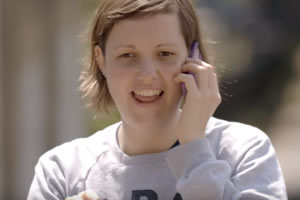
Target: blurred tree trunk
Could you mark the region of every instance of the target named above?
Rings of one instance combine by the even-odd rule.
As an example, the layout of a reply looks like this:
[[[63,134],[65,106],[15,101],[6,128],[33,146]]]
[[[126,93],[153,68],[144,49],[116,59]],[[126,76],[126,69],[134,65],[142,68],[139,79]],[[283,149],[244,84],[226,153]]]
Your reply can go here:
[[[84,136],[84,131],[79,95],[77,91],[78,79],[80,67],[79,60],[80,51],[78,37],[78,31],[80,19],[79,7],[80,1],[66,0],[59,1],[33,0],[20,1],[16,0],[0,0],[2,6],[0,28],[2,35],[2,42],[1,85],[0,109],[3,109],[1,121],[3,128],[1,128],[1,153],[3,152],[0,169],[3,169],[2,188],[0,192],[0,199],[25,199],[34,173],[34,167],[40,155],[54,146],[80,136]]]

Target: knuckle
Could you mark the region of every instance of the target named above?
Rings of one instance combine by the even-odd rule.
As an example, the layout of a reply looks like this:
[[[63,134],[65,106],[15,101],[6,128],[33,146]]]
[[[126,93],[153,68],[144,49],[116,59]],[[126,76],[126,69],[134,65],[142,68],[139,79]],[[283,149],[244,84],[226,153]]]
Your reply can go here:
[[[221,95],[217,93],[211,93],[209,96],[209,100],[215,104],[220,104],[222,100]]]
[[[215,72],[214,67],[213,66],[209,66],[205,68],[210,72],[211,73],[213,74],[211,75],[216,75]]]
[[[198,66],[199,71],[204,72],[208,71],[207,70],[206,68],[202,66]]]
[[[187,80],[188,76],[187,74],[181,74],[179,75],[180,79]]]
[[[222,100],[221,95],[220,94],[216,94],[214,98],[217,105],[221,104]]]

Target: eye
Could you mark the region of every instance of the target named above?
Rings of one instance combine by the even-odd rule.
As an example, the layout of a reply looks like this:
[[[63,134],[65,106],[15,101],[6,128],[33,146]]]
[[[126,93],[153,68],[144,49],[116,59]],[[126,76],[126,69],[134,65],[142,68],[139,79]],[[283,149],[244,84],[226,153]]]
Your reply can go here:
[[[160,53],[159,51],[159,56],[166,57],[172,56],[175,55],[174,53],[166,51],[161,51]]]
[[[132,58],[136,56],[132,53],[125,53],[121,55],[120,54],[119,58]]]

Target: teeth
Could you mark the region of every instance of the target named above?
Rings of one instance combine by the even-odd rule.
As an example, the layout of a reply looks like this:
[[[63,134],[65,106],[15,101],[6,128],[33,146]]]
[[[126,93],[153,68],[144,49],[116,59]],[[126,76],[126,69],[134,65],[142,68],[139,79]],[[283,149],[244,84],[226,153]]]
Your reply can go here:
[[[134,95],[143,96],[149,97],[152,96],[158,96],[161,92],[161,90],[140,90],[142,91],[139,91],[135,92],[137,91],[133,92],[136,94]]]

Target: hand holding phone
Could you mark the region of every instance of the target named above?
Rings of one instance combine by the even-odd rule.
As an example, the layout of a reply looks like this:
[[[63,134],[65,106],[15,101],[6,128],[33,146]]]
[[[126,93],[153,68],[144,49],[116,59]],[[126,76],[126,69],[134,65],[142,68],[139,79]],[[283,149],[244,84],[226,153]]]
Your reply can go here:
[[[184,103],[181,108],[181,113],[176,127],[175,128],[175,132],[180,143],[183,144],[191,142],[205,136],[205,130],[209,119],[213,114],[218,106],[221,102],[221,98],[218,85],[216,74],[213,66],[201,60],[202,57],[199,50],[199,46],[198,42],[193,42],[190,49],[189,56],[186,60],[182,67],[182,72],[175,79],[176,82],[180,82],[183,95],[184,95]]]

